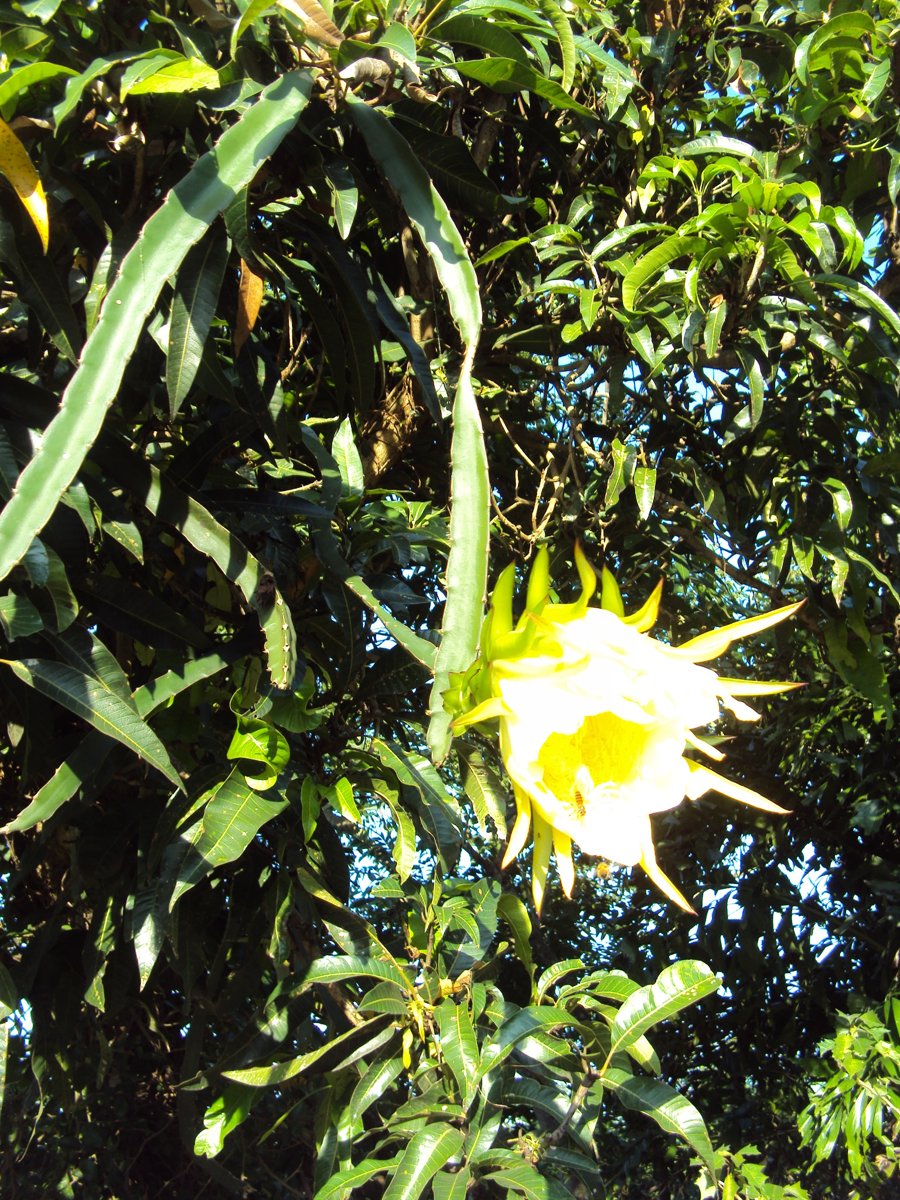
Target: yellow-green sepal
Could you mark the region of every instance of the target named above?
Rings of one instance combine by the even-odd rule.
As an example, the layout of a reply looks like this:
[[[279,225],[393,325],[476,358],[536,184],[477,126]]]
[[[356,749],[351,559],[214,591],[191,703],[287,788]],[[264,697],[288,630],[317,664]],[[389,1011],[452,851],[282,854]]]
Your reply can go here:
[[[529,576],[526,597],[526,612],[540,612],[549,600],[550,596],[549,552],[544,544],[537,551]]]
[[[647,601],[635,612],[628,616],[623,618],[625,624],[632,626],[639,632],[648,632],[653,626],[657,620],[664,582],[660,579]]]
[[[496,719],[502,716],[508,715],[508,711],[501,698],[492,696],[456,717],[452,723],[452,727],[455,732],[473,725]]]
[[[596,590],[597,584],[597,577],[595,568],[583,551],[580,542],[576,542],[574,554],[575,563],[582,588],[582,595],[577,603],[584,612],[588,605]]]
[[[601,581],[601,607],[620,618],[624,618],[625,610],[622,595],[615,577],[605,565],[602,570]]]
[[[490,696],[490,682],[488,669],[482,659],[478,657],[465,672],[452,672],[449,677],[449,686],[442,694],[443,709],[454,719],[463,716]]]
[[[553,621],[563,624],[583,617],[596,590],[597,582],[596,571],[582,550],[580,543],[576,542],[574,554],[575,563],[581,584],[581,594],[575,602],[552,605],[547,614]]]
[[[515,564],[511,563],[499,574],[493,590],[489,614],[485,622],[485,627],[491,637],[501,637],[513,630],[513,596],[515,584]],[[488,658],[494,657],[489,646],[485,645],[485,633],[483,629],[482,650]]]

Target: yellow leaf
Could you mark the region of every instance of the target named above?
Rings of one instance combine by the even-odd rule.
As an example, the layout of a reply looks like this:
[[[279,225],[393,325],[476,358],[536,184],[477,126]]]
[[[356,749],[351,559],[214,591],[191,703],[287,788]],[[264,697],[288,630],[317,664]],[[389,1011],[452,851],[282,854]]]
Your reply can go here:
[[[46,197],[40,178],[20,140],[6,122],[0,119],[0,173],[7,178],[26,209],[41,239],[43,250],[47,252],[49,241],[49,224]]]

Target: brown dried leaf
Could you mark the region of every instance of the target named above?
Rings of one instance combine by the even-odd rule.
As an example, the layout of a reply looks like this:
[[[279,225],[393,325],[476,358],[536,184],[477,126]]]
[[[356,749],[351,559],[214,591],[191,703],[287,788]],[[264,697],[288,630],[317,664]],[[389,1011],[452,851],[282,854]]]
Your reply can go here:
[[[321,5],[315,0],[277,0],[280,6],[302,23],[305,35],[326,45],[338,46],[344,41],[344,36]]]
[[[249,263],[241,258],[241,265],[236,322],[233,337],[234,352],[237,357],[247,340],[257,321],[264,293],[264,280]]]

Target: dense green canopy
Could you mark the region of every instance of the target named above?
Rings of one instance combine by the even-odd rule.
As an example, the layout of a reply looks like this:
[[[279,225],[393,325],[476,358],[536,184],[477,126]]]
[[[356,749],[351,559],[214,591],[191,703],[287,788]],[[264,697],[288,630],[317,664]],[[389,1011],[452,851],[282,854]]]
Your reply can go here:
[[[896,0],[473,0],[320,2],[308,0],[6,0],[0,3],[0,357],[0,815],[1,1193],[117,1200],[206,1196],[489,1200],[881,1198],[897,1188],[899,849],[894,701],[900,681],[898,354],[900,7]],[[486,596],[505,565],[527,569],[545,545],[559,602],[580,595],[574,548],[615,574],[631,613],[665,580],[656,637],[675,644],[750,614],[805,599],[795,619],[735,645],[713,665],[723,676],[802,681],[803,690],[762,700],[759,725],[723,717],[724,774],[791,810],[782,818],[710,794],[653,817],[657,859],[698,911],[681,913],[640,872],[579,853],[571,900],[552,871],[541,915],[532,906],[530,850],[501,870],[515,802],[490,721],[453,738],[441,697],[475,658]],[[48,196],[49,248],[44,253],[41,200],[23,146]]]

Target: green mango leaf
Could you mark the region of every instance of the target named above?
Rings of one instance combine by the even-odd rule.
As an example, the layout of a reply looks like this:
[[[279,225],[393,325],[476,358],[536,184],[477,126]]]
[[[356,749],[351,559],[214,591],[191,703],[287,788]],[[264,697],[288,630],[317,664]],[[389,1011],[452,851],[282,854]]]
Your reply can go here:
[[[352,1092],[346,1111],[350,1120],[361,1127],[362,1118],[371,1106],[388,1092],[391,1086],[398,1078],[403,1070],[402,1056],[373,1061],[365,1070]]]
[[[677,259],[690,255],[695,255],[707,248],[707,242],[700,237],[676,234],[668,238],[639,258],[622,280],[622,302],[626,310],[634,312],[639,292],[643,293],[645,286],[649,280],[660,274]]]
[[[242,1123],[249,1115],[255,1095],[250,1089],[238,1084],[231,1084],[222,1095],[216,1098],[206,1110],[203,1117],[203,1128],[194,1141],[194,1154],[208,1158],[216,1157],[224,1147],[225,1140],[228,1134]]]
[[[463,1109],[468,1111],[477,1092],[479,1052],[475,1030],[465,1000],[457,1004],[451,997],[438,1005],[435,1011],[440,1039],[441,1052],[456,1079],[457,1087]]]
[[[656,489],[657,469],[644,466],[639,466],[635,468],[633,479],[633,485],[639,513],[641,520],[647,520],[652,510]]]
[[[43,621],[39,612],[27,597],[12,592],[0,597],[0,625],[7,640],[11,642],[17,638],[30,636],[43,628]]]
[[[489,21],[470,13],[460,13],[449,17],[430,31],[435,39],[455,45],[469,45],[483,51],[491,58],[503,58],[515,61],[525,68],[530,68],[528,53],[519,39],[501,24]]]
[[[366,1159],[356,1165],[339,1171],[331,1176],[328,1180],[314,1195],[313,1200],[347,1200],[355,1190],[371,1180],[374,1176],[389,1172],[399,1163],[401,1155],[388,1159]]]
[[[503,58],[488,58],[472,60],[458,60],[453,66],[459,73],[480,83],[499,93],[531,92],[547,101],[555,108],[573,112],[594,122],[598,119],[595,113],[571,97],[563,87],[533,69],[513,59]]]
[[[392,959],[363,958],[351,955],[325,956],[315,961],[308,969],[303,977],[303,986],[308,987],[315,983],[333,983],[364,978],[373,978],[395,984],[407,993],[411,988],[410,979],[397,963]]]
[[[463,768],[463,784],[466,795],[472,803],[481,829],[486,836],[488,829],[488,817],[493,822],[499,839],[505,839],[507,834],[506,809],[508,798],[506,789],[499,776],[485,761],[482,752],[469,744],[463,748],[458,744],[457,752]]]
[[[610,447],[610,452],[612,456],[612,467],[607,482],[604,504],[607,509],[615,505],[632,476],[635,454],[634,449],[623,444],[619,439],[615,438]]]
[[[542,1001],[547,992],[558,983],[560,979],[577,971],[584,971],[584,964],[581,959],[566,959],[553,964],[542,973],[537,983],[537,992],[538,1002]]]
[[[216,223],[195,247],[189,251],[177,274],[169,323],[166,363],[166,384],[169,401],[170,417],[175,417],[191,388],[201,364],[203,352],[215,312],[225,273],[229,251],[227,238],[222,223]]]
[[[440,1171],[435,1174],[432,1180],[432,1192],[433,1200],[465,1200],[471,1179],[471,1172],[467,1165],[455,1173]]]
[[[434,1175],[452,1159],[460,1154],[464,1140],[463,1131],[440,1121],[426,1126],[413,1135],[392,1173],[390,1181],[383,1195],[383,1200],[416,1200],[422,1194]]]
[[[277,1063],[267,1067],[256,1067],[221,1072],[224,1077],[250,1088],[274,1087],[296,1077],[326,1058],[329,1062],[329,1069],[337,1070],[341,1066],[347,1067],[360,1058],[377,1050],[387,1042],[396,1037],[396,1029],[379,1016],[352,1028],[339,1036],[326,1039],[318,1048],[288,1061]]]
[[[284,735],[268,722],[254,718],[239,716],[235,733],[226,753],[228,760],[245,759],[254,764],[258,764],[264,769],[244,776],[247,784],[256,791],[264,791],[274,786],[281,772],[290,760],[290,746]]]
[[[262,827],[287,807],[287,799],[280,797],[269,799],[260,795],[240,771],[235,770],[205,794],[203,814],[188,833],[181,835],[185,853],[169,903],[170,912],[181,896],[215,869],[238,859]]]
[[[335,434],[332,444],[331,453],[339,469],[344,488],[345,495],[358,498],[363,494],[365,485],[363,463],[356,445],[352,426],[348,418],[344,418]]]
[[[479,1079],[494,1069],[509,1056],[520,1042],[537,1032],[545,1032],[563,1026],[574,1026],[578,1023],[565,1011],[557,1007],[548,1005],[539,1007],[533,1006],[522,1009],[502,1024],[483,1046],[479,1074]]]
[[[609,1067],[603,1078],[603,1086],[613,1092],[624,1107],[650,1116],[665,1131],[682,1137],[714,1174],[716,1167],[716,1159],[703,1118],[693,1104],[664,1082],[643,1076],[633,1076],[628,1071]]]
[[[719,990],[720,980],[705,963],[686,959],[663,970],[655,983],[638,989],[625,1000],[612,1027],[610,1056],[624,1049],[654,1025],[672,1016],[686,1007]]]
[[[416,633],[392,615],[377,598],[370,587],[357,575],[347,575],[343,580],[344,585],[377,615],[388,631],[415,659],[427,667],[433,668],[437,652],[437,647]]]
[[[487,1174],[484,1179],[495,1186],[525,1197],[525,1200],[575,1200],[574,1194],[559,1180],[551,1176],[542,1174],[536,1166],[521,1161],[500,1171]],[[521,1160],[521,1154],[515,1156]]]
[[[446,291],[452,314],[466,343],[472,345],[477,341],[481,327],[481,308],[478,284],[465,244],[446,206],[404,138],[380,112],[353,96],[348,96],[348,111],[364,138],[370,152],[388,181],[397,191],[411,222],[417,230],[434,264],[438,277]]]
[[[21,660],[2,660],[20,679],[84,720],[100,732],[116,740],[157,769],[179,789],[183,789],[183,784],[162,743],[154,732],[137,714],[131,705],[122,700],[94,677],[68,665],[41,659],[30,658]]]
[[[70,68],[45,61],[27,63],[14,69],[0,84],[0,109],[7,118],[11,115],[6,109],[15,107],[12,103],[19,95],[30,87],[47,81],[74,77],[78,73]]]
[[[194,58],[179,58],[144,75],[134,83],[122,88],[121,96],[123,100],[129,95],[177,94],[206,89],[214,89],[219,87],[220,81],[218,72],[201,60]]]

